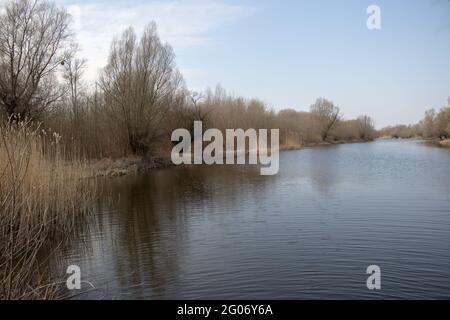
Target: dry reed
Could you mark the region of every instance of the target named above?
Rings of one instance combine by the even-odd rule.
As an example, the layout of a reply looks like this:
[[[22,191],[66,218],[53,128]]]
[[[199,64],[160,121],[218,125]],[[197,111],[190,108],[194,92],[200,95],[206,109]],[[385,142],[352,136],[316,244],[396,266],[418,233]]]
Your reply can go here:
[[[67,161],[59,142],[61,138],[56,133],[48,134],[27,122],[17,123],[2,121],[0,125],[0,299],[46,299],[55,297],[56,286],[49,284],[51,276],[46,273],[45,268],[38,257],[45,246],[54,244],[70,234],[78,219],[88,215],[95,199],[95,181],[89,178],[92,174],[84,162],[79,160]]]

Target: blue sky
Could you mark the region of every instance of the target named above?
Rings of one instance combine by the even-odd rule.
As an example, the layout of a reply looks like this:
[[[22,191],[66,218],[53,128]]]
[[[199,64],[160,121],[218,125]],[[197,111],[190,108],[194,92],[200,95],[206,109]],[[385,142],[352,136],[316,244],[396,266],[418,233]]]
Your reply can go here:
[[[83,50],[81,54],[89,60],[88,78],[92,80],[105,62],[112,37],[128,25],[133,25],[139,33],[152,18],[157,22],[162,39],[171,43],[177,56],[177,62],[190,89],[200,90],[220,84],[229,92],[250,98],[258,97],[275,109],[288,108],[307,110],[317,97],[327,97],[341,107],[346,118],[367,114],[373,116],[378,127],[396,123],[415,123],[422,117],[425,110],[432,107],[440,108],[445,104],[450,93],[450,0],[298,0],[294,1],[206,0],[127,1],[117,0],[99,1],[57,0],[67,6],[75,18],[75,28]],[[371,31],[366,28],[367,7],[373,4],[381,8],[382,30]]]

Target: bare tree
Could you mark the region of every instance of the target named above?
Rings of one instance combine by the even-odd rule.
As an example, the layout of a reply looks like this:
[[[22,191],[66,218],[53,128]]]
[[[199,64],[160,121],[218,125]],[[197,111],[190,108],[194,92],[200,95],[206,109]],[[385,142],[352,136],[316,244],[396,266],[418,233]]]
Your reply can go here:
[[[0,107],[9,117],[13,116],[17,119],[22,120],[27,117],[36,118],[57,100],[61,97],[61,90],[56,84],[55,72],[61,61],[61,54],[63,48],[70,38],[69,25],[70,18],[66,11],[57,7],[52,3],[42,0],[13,0],[7,4],[4,11],[0,16]]]
[[[81,115],[81,101],[83,97],[84,93],[84,89],[83,76],[87,61],[86,59],[81,59],[76,57],[76,53],[79,47],[75,46],[66,55],[64,63],[63,76],[67,89],[71,108],[72,112],[72,119],[74,124],[77,125],[79,122]]]
[[[134,154],[146,154],[149,150],[150,144],[164,135],[161,125],[167,112],[174,103],[178,92],[183,88],[183,80],[175,65],[175,58],[172,48],[168,45],[161,42],[157,33],[156,24],[153,22],[145,28],[142,38],[138,42],[134,29],[130,27],[122,34],[121,38],[113,40],[109,61],[100,79],[100,85],[104,92],[106,105],[109,109],[109,114],[116,123],[124,129],[129,147]]]
[[[447,134],[447,138],[450,138],[450,96],[448,99],[448,105],[446,109],[445,107],[445,116],[447,120],[447,128],[446,126],[445,131]]]
[[[340,115],[340,111],[339,107],[335,106],[334,103],[323,98],[319,98],[310,108],[312,114],[315,118],[322,140],[322,141],[326,141],[330,132],[336,125],[339,121],[341,116]]]
[[[204,99],[204,95],[201,93],[193,91],[189,93],[189,98],[192,105],[192,117],[191,121],[205,121],[207,116],[209,112],[205,111],[202,107],[200,103]]]
[[[435,127],[436,121],[436,113],[435,109],[430,109],[425,112],[425,116],[422,122],[422,126],[423,134],[424,138],[433,138],[436,134],[436,125]]]
[[[375,137],[375,132],[376,134],[375,127],[375,123],[372,118],[366,115],[365,115],[358,117],[357,121],[359,122],[359,131],[360,139],[367,140],[373,140]]]

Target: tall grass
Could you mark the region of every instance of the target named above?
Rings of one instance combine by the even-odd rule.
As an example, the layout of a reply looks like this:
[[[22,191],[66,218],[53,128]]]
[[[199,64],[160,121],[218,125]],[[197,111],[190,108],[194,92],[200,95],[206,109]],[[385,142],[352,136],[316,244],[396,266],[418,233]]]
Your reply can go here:
[[[54,244],[68,236],[78,220],[89,214],[95,197],[95,182],[89,169],[83,161],[73,159],[67,161],[64,150],[60,147],[60,137],[56,134],[47,134],[29,123],[13,123],[4,120],[0,125],[0,299],[46,299],[55,297],[56,285],[50,284],[51,275],[46,274],[45,267],[38,258],[44,247]]]

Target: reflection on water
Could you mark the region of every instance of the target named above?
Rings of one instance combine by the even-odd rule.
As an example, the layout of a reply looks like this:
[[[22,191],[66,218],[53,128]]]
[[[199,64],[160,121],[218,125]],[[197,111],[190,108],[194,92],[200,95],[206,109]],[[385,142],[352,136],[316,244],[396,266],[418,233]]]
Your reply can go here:
[[[158,171],[144,176],[133,176],[102,181],[104,196],[99,200],[97,214],[72,245],[55,256],[55,265],[64,266],[76,264],[81,267],[83,280],[92,282],[97,289],[80,296],[84,298],[190,299],[201,298],[265,299],[382,298],[450,298],[450,153],[447,149],[431,148],[420,142],[383,141],[369,144],[350,144],[281,153],[279,176],[260,177],[258,168],[229,166],[205,167],[181,167]],[[374,263],[382,268],[382,291],[373,292],[366,289],[366,267]]]

